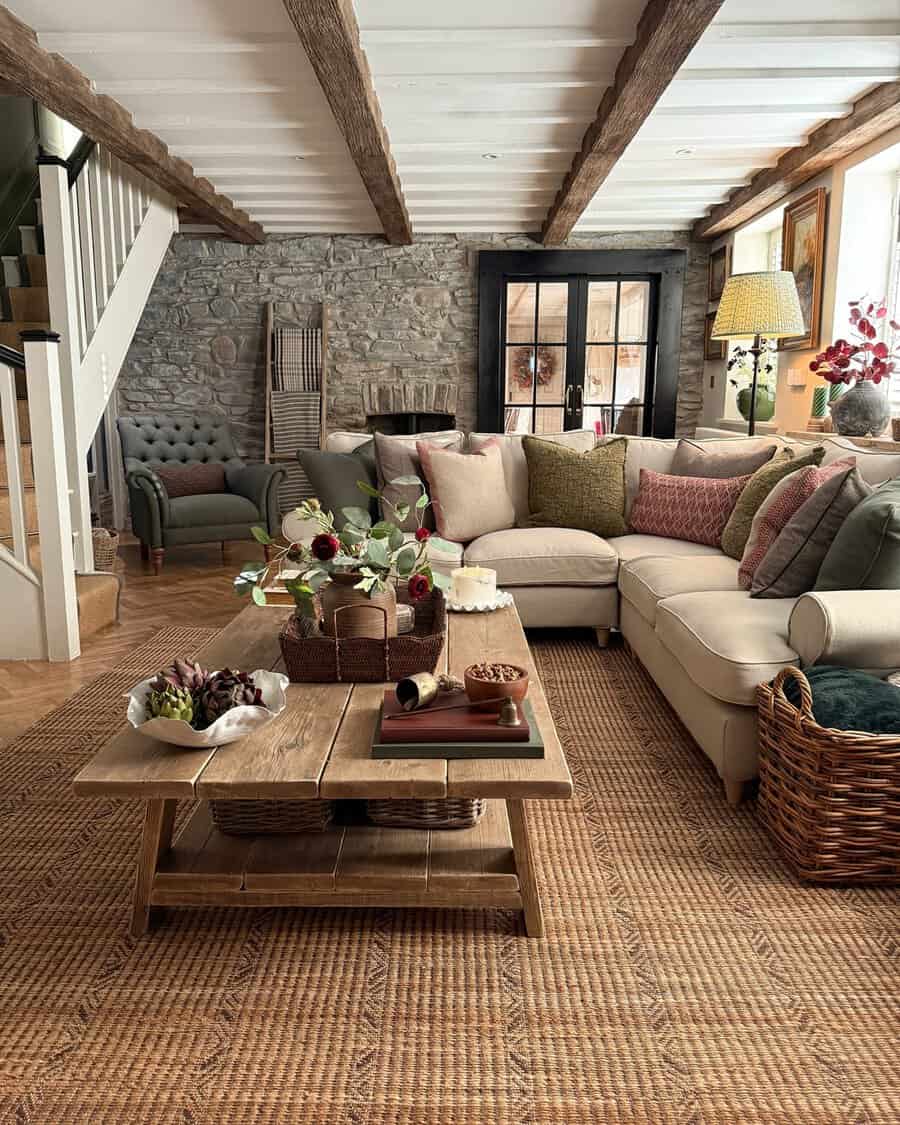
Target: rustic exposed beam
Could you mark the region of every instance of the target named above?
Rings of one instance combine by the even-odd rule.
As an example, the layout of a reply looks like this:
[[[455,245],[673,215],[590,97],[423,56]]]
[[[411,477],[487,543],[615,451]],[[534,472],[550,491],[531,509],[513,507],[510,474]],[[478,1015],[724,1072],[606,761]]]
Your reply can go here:
[[[681,66],[722,5],[723,0],[649,0],[638,24],[635,41],[625,51],[618,65],[613,83],[605,92],[595,119],[588,127],[581,146],[548,214],[540,239],[546,244],[558,244],[565,240],[591,200],[673,79]]]
[[[32,98],[105,146],[120,159],[222,230],[227,236],[244,243],[260,243],[264,237],[262,228],[224,196],[218,194],[208,181],[197,177],[189,163],[171,155],[166,145],[154,134],[136,127],[130,114],[115,100],[94,92],[86,76],[59,55],[51,54],[39,46],[35,32],[0,4],[0,78],[20,93]]]
[[[782,156],[773,167],[759,171],[747,185],[738,189],[694,226],[694,236],[700,239],[714,238],[740,225],[767,210],[794,189],[858,148],[900,124],[900,82],[890,82],[877,87],[857,101],[848,117],[828,121],[813,132],[805,145],[791,149]]]
[[[407,245],[413,241],[412,229],[367,61],[360,43],[360,35],[351,0],[284,0],[285,7],[294,25],[381,222],[388,242]]]

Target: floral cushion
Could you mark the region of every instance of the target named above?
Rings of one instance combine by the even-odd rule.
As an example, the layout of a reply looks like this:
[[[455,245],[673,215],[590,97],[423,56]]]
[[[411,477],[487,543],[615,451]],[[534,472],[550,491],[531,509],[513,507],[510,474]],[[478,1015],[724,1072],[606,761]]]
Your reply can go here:
[[[656,535],[718,547],[726,523],[750,476],[717,479],[711,478],[674,476],[642,468],[638,494],[631,509],[630,528],[631,532]]]

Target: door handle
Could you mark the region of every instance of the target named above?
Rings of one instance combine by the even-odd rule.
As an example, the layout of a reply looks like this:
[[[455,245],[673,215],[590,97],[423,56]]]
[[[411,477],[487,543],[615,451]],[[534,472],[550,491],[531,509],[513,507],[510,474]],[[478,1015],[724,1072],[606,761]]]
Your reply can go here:
[[[577,403],[576,411],[583,414],[584,398],[583,386],[578,386],[576,389]]]
[[[573,387],[571,384],[567,386],[565,396],[565,411],[568,415],[572,413],[572,397]]]

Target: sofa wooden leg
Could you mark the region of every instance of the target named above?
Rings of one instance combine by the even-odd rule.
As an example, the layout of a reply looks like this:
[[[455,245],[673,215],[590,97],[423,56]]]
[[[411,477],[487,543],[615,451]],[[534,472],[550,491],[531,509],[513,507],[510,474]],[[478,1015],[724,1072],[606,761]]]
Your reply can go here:
[[[159,575],[162,569],[164,557],[164,548],[153,548],[151,552],[151,559],[155,576]]]
[[[745,782],[728,779],[723,779],[727,802],[732,807],[737,807],[744,801]]]
[[[150,558],[150,548],[146,543],[142,542],[140,544],[140,556],[142,561],[148,562]]]
[[[595,627],[595,632],[597,645],[602,648],[608,647],[610,639],[611,629],[608,627]]]

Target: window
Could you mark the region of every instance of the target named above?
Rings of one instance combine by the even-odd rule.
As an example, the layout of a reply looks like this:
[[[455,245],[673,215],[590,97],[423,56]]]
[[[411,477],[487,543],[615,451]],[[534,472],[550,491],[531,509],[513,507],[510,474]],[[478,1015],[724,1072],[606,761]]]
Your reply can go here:
[[[672,435],[674,428],[684,255],[681,251],[635,252],[552,251],[548,252],[483,252],[480,256],[479,427],[518,433],[549,433],[589,427],[602,434],[617,433]]]

